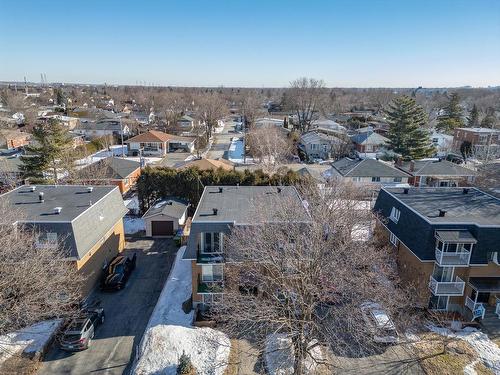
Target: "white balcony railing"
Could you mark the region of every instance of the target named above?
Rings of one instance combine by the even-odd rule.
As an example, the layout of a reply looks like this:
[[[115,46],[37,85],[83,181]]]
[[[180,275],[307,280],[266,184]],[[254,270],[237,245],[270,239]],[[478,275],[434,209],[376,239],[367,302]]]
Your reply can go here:
[[[470,261],[471,253],[470,251],[458,252],[445,252],[435,248],[435,252],[436,262],[441,266],[468,266]]]
[[[430,277],[429,287],[432,293],[436,296],[459,296],[463,295],[465,286],[465,282],[457,276],[455,277],[455,281],[440,281],[436,280],[432,275]]]
[[[500,298],[496,297],[496,304],[495,313],[500,319]]]
[[[465,302],[466,307],[469,308],[472,312],[473,316],[473,320],[479,317],[484,318],[485,313],[485,309],[482,303],[478,303],[473,301],[470,297],[467,296]]]

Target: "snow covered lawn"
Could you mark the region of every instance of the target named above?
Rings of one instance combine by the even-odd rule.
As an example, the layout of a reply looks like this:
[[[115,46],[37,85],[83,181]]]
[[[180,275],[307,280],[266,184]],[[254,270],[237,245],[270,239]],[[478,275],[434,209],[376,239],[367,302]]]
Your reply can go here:
[[[61,321],[59,318],[54,320],[44,321],[15,332],[0,336],[0,365],[15,354],[26,353],[31,357],[41,353],[56,331]]]
[[[191,357],[192,364],[197,370],[197,375],[222,375],[226,368],[230,350],[230,339],[224,334],[211,328],[196,328],[191,325],[194,317],[193,310],[186,314],[182,308],[182,304],[190,298],[192,285],[191,280],[191,262],[182,259],[186,246],[179,248],[173,267],[152,314],[139,348],[139,358],[132,373],[139,375],[156,374],[175,375],[180,355],[184,352]]]
[[[473,348],[477,351],[479,357],[485,366],[492,370],[496,374],[500,375],[500,348],[492,341],[489,338],[486,334],[474,328],[468,327],[455,332],[447,328],[443,328],[434,326],[429,326],[430,330],[440,335],[452,338],[457,338],[465,341]]]
[[[123,219],[124,223],[124,228],[125,234],[134,234],[141,231],[145,231],[145,224],[143,219],[141,218],[137,218],[129,217],[125,216]]]

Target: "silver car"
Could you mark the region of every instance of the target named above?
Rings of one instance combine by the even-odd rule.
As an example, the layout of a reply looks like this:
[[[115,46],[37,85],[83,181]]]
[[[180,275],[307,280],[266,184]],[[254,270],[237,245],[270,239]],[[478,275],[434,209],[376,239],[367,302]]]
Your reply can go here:
[[[104,323],[104,311],[101,307],[96,309],[88,310],[83,313],[82,316],[71,321],[68,325],[59,341],[61,349],[68,351],[78,351],[88,349],[95,334],[96,327]]]
[[[383,309],[381,305],[377,303],[368,301],[361,304],[360,307],[365,321],[369,329],[373,335],[373,340],[378,343],[390,344],[394,344],[398,342],[398,334],[394,323],[391,319],[387,312]]]

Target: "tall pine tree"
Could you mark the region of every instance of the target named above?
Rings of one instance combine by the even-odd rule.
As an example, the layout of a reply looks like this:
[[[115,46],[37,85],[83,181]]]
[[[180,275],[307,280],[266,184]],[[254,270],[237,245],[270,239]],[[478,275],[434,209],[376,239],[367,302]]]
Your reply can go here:
[[[464,126],[463,111],[462,107],[460,105],[460,98],[457,93],[453,93],[450,97],[448,104],[441,110],[442,112],[437,119],[438,122],[436,126],[437,130],[445,132],[450,133],[456,128]]]
[[[386,112],[387,118],[390,125],[387,136],[389,139],[389,149],[401,155],[404,160],[411,160],[424,158],[432,155],[435,151],[427,131],[424,127],[427,122],[427,116],[422,107],[418,105],[414,99],[408,96],[404,95],[393,100]]]
[[[62,124],[57,121],[50,121],[50,122],[36,126],[33,131],[31,145],[24,147],[28,154],[21,157],[22,163],[20,167],[24,178],[28,178],[33,182],[42,182],[47,181],[46,174],[52,174],[52,182],[57,183],[58,177],[57,170],[61,163],[61,159],[67,156],[72,144],[72,140],[68,133],[68,131]]]
[[[474,103],[473,107],[469,113],[469,117],[467,119],[467,126],[470,127],[478,127],[479,125],[479,111],[476,105]]]

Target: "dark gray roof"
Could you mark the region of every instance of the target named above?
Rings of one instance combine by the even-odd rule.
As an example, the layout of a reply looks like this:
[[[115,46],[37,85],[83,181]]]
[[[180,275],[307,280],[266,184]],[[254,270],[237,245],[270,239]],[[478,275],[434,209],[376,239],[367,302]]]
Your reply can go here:
[[[333,168],[337,170],[343,177],[411,177],[406,173],[375,159],[351,159],[346,157],[332,163]]]
[[[484,292],[500,292],[500,277],[471,277],[470,279],[469,277],[469,282],[476,290]]]
[[[475,176],[476,172],[446,160],[419,160],[411,162],[404,162],[396,166],[399,168],[415,176]],[[411,171],[411,163],[413,163],[413,171]]]
[[[295,187],[291,186],[284,186],[280,187],[272,186],[207,186],[204,190],[193,219],[193,223],[200,222],[224,222],[236,224],[245,224],[254,223],[256,219],[254,210],[257,206],[264,205],[268,208],[287,200],[295,200],[298,204],[302,206],[302,201]],[[306,211],[304,209],[302,218],[306,219]],[[217,215],[214,215],[213,209],[217,209]],[[297,213],[300,220],[300,212]]]
[[[471,233],[467,230],[436,230],[436,236],[440,239],[445,242],[471,243],[477,243],[477,241]]]
[[[88,186],[62,185],[35,185],[35,191],[31,191],[31,186],[22,186],[0,196],[0,201],[18,212],[20,222],[24,222],[35,226],[40,230],[46,232],[57,232],[59,238],[64,240],[70,257],[81,258],[124,216],[127,211],[117,186],[94,186],[91,192],[88,192]],[[61,212],[57,214],[53,210],[57,207],[61,207]],[[43,191],[43,203],[39,199],[39,195]]]
[[[487,225],[500,226],[500,199],[494,197],[475,188],[413,188],[407,189],[409,194],[404,194],[404,188],[384,188],[384,190],[424,217],[429,221],[433,223],[471,223],[481,225]],[[439,217],[439,210],[447,211],[444,217]],[[463,193],[467,190],[467,194]]]
[[[95,170],[97,174],[98,178],[115,179],[122,179],[126,178],[140,167],[140,163],[136,161],[115,157],[108,157],[86,167],[82,169],[82,172],[90,171]]]
[[[352,142],[356,143],[357,144],[365,144],[380,145],[385,144],[389,141],[388,140],[387,138],[377,133],[369,131],[370,132],[366,132],[355,135],[351,137]]]
[[[147,212],[143,216],[143,218],[146,218],[157,215],[164,215],[175,218],[181,218],[187,210],[188,206],[186,202],[173,198],[168,198],[159,201],[149,208]]]

